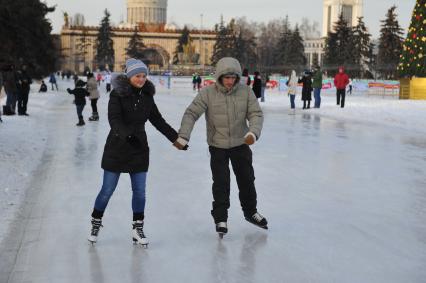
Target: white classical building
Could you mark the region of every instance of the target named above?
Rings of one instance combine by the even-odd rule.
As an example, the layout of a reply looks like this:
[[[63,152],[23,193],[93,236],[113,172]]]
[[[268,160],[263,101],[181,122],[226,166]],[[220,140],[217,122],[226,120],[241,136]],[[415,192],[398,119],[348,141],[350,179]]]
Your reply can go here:
[[[322,38],[316,38],[312,39],[306,38],[304,39],[305,55],[308,61],[308,66],[313,66],[317,64],[321,65],[323,64],[325,40],[327,36],[329,31],[333,31],[334,24],[337,22],[340,14],[343,13],[343,16],[350,26],[357,26],[358,18],[363,16],[363,0],[323,0],[323,23]]]
[[[156,25],[166,24],[167,20],[167,0],[127,0],[127,21],[132,25],[136,25],[140,23],[151,24],[158,24]]]
[[[340,14],[343,14],[343,18],[347,21],[350,26],[356,26],[358,21],[358,17],[363,17],[363,0],[323,0],[323,27],[322,36],[326,37],[329,31],[332,31],[334,25],[338,20]]]

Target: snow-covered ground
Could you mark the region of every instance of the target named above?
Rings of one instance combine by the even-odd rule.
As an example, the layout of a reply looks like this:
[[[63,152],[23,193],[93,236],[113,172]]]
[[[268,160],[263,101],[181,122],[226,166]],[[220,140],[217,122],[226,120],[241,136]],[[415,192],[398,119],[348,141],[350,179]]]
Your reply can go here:
[[[176,152],[165,139],[150,127],[148,131],[152,153],[147,209],[149,216],[147,231],[152,240],[149,251],[134,250],[129,243],[126,220],[130,213],[128,176],[123,176],[109,208],[101,241],[95,249],[88,249],[85,242],[91,206],[101,181],[100,159],[108,128],[106,117],[107,98],[104,94],[99,103],[101,121],[78,128],[73,125],[77,122],[73,98],[64,91],[72,83],[59,80],[60,92],[36,93],[38,85],[33,85],[28,108],[29,117],[3,116],[4,123],[0,124],[0,249],[0,282],[8,275],[11,282],[218,282],[423,282],[426,275],[423,268],[426,263],[426,243],[422,240],[426,230],[424,222],[426,197],[426,134],[425,123],[426,101],[408,101],[357,94],[347,96],[346,109],[336,107],[334,95],[328,93],[323,96],[322,109],[301,110],[298,95],[296,115],[290,115],[288,95],[275,92],[267,93],[266,102],[261,104],[265,114],[265,128],[260,142],[253,147],[260,209],[271,221],[271,230],[266,233],[242,222],[234,182],[230,216],[230,234],[221,242],[217,242],[209,213],[211,198],[207,148],[205,143],[204,120],[197,123],[188,153]],[[178,127],[182,113],[195,94],[189,87],[169,90],[160,88],[156,100],[165,117],[174,127]],[[26,221],[25,234],[15,233],[23,231],[19,220]],[[91,109],[88,104],[85,109],[86,120]]]

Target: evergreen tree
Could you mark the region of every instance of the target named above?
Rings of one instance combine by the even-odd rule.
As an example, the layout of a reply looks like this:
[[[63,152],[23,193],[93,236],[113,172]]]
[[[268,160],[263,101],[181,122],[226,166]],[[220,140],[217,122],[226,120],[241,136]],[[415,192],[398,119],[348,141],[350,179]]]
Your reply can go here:
[[[241,65],[247,67],[245,68],[251,69],[255,68],[257,62],[256,45],[256,40],[254,35],[250,33],[242,27],[240,27],[236,41],[236,59],[240,60]]]
[[[113,42],[112,38],[113,36],[112,28],[110,22],[110,14],[106,8],[103,15],[105,15],[101,22],[96,42],[96,50],[97,50],[96,54],[95,59],[99,68],[103,70],[108,66],[112,71],[114,67],[115,58]]]
[[[324,69],[329,70],[329,73],[332,74],[336,73],[339,66],[344,66],[348,69],[350,74],[354,66],[355,62],[353,47],[353,32],[346,21],[343,17],[342,13],[339,18],[334,27],[334,32],[332,31],[329,32],[325,44],[324,65]]]
[[[403,31],[401,28],[397,19],[397,15],[395,12],[397,6],[393,6],[387,11],[386,19],[381,21],[382,22],[381,35],[379,41],[379,50],[377,58],[377,68],[384,78],[388,79],[397,78],[397,67],[399,63],[401,52],[402,54]]]
[[[238,45],[238,30],[236,24],[235,19],[231,19],[230,23],[227,26],[227,53],[225,56],[236,58],[239,56]],[[244,43],[240,43],[240,45],[244,46]]]
[[[178,54],[184,52],[184,46],[188,45],[188,44],[190,41],[190,32],[187,26],[185,25],[182,31],[181,37],[179,38],[178,43],[176,47],[173,60],[173,64],[176,64],[181,63],[183,62],[179,62],[179,59]]]
[[[289,46],[291,42],[293,35],[293,31],[291,30],[291,26],[288,17],[288,15],[283,23],[282,31],[277,45],[275,49],[275,57],[277,61],[276,63],[279,67],[283,69],[288,70],[292,68],[289,66],[289,59],[290,55]]]
[[[0,7],[0,33],[1,37],[0,52],[0,67],[5,64],[13,64],[19,67],[24,64],[28,66],[32,76],[41,77],[55,70],[57,60],[59,57],[59,48],[55,44],[55,37],[51,34],[52,28],[50,21],[46,18],[47,14],[54,11],[55,7],[48,7],[46,3],[43,3],[38,0],[2,0]]]
[[[404,77],[410,77],[414,76],[419,77],[426,77],[426,28],[425,30],[426,22],[426,0],[417,0],[412,16],[410,27],[408,31],[407,37],[403,45],[403,49],[398,68],[400,75]]]
[[[363,77],[365,72],[369,69],[372,51],[371,36],[368,32],[362,17],[358,18],[358,24],[353,29],[353,45],[354,63],[353,74],[357,77]]]
[[[297,24],[294,30],[291,34],[290,41],[288,45],[288,49],[287,68],[288,71],[293,70],[299,71],[303,70],[306,66],[307,60],[305,56],[304,50],[304,46],[302,37],[301,37],[298,25]]]
[[[126,56],[129,58],[135,58],[143,61],[147,59],[144,56],[144,50],[146,47],[143,41],[143,40],[142,36],[138,33],[138,29],[139,28],[135,27],[134,32],[132,36],[129,41],[128,46],[126,49]]]
[[[235,24],[235,20],[231,20],[231,22],[225,27],[222,18],[220,25],[216,25],[216,29],[217,35],[216,42],[214,46],[213,53],[211,60],[214,65],[223,57],[237,57],[238,53],[237,35],[236,30]]]

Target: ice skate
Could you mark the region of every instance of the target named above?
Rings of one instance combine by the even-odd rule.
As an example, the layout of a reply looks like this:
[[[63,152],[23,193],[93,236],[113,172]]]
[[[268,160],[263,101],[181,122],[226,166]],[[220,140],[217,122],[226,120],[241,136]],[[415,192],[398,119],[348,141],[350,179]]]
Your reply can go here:
[[[92,116],[90,118],[89,116],[89,121],[99,121],[99,116],[97,112],[93,112]]]
[[[79,117],[79,122],[75,125],[78,126],[84,126],[85,124],[83,117]]]
[[[222,239],[224,235],[228,232],[227,223],[225,222],[218,222],[220,223],[216,223],[216,232],[220,235],[218,236]]]
[[[92,218],[91,222],[92,228],[91,227],[91,232],[88,238],[88,241],[93,245],[97,242],[97,238],[99,233],[100,227],[103,227],[102,223],[102,219],[100,219]]]
[[[255,214],[254,214],[250,217],[245,217],[246,220],[251,223],[259,227],[267,230],[268,229],[267,225],[268,223],[265,217],[264,217],[260,214],[256,212]]]
[[[149,242],[144,233],[143,229],[144,221],[142,220],[138,220],[133,222],[133,228],[132,232],[133,242],[134,245],[140,245],[147,249]]]

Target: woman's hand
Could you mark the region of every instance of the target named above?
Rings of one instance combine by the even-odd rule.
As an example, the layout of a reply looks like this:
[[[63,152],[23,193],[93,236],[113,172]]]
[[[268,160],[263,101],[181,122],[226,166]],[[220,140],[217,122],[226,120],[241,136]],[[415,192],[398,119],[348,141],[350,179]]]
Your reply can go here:
[[[189,146],[188,145],[188,141],[187,141],[184,139],[180,137],[173,143],[173,147],[174,146],[179,150],[187,150]]]

